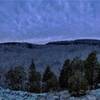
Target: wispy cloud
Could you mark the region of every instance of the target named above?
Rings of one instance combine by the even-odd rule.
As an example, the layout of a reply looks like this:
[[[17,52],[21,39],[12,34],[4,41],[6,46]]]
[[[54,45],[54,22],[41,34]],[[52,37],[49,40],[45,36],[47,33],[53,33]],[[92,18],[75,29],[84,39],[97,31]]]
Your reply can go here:
[[[78,38],[84,37],[83,38],[87,37],[91,38],[100,37],[100,12],[99,14],[100,6],[100,1],[98,0],[53,0],[0,0],[0,40],[3,41],[20,41],[39,42],[47,42],[53,40],[61,40]]]

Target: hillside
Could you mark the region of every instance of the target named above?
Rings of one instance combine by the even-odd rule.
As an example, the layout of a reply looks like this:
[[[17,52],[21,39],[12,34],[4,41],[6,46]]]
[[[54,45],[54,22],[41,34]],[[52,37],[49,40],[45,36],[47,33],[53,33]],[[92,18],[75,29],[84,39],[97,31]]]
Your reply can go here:
[[[19,65],[19,66],[23,66],[28,67],[33,59],[39,71],[43,70],[46,65],[51,65],[51,67],[57,71],[59,70],[59,69],[62,65],[65,59],[69,58],[71,59],[77,56],[83,59],[92,51],[96,50],[97,52],[98,58],[100,58],[100,40],[76,40],[74,41],[67,41],[51,42],[44,45],[39,45],[27,43],[1,43],[0,46],[0,66],[1,70],[5,70],[9,68],[9,67],[13,67]]]

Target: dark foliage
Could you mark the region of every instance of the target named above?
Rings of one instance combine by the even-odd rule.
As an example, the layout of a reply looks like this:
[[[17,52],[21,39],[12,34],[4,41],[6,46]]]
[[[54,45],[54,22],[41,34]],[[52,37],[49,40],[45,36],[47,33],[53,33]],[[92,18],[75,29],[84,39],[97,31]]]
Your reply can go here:
[[[90,88],[94,88],[93,87],[95,84],[96,79],[97,75],[96,77],[97,71],[96,73],[97,63],[98,65],[97,59],[96,52],[93,52],[89,54],[85,62],[85,76],[87,79],[90,86]]]
[[[25,72],[23,67],[19,66],[17,67],[13,68],[15,69],[11,69],[6,73],[5,77],[6,79],[6,83],[10,89],[17,90],[24,90],[25,86],[24,88],[25,77],[26,79],[25,75]]]
[[[48,65],[43,75],[43,80],[42,80],[44,84],[45,82],[45,89],[46,93],[48,91],[54,90],[57,90],[58,84],[57,77],[56,76],[51,70],[49,66]]]
[[[59,80],[60,87],[63,89],[67,89],[68,87],[68,79],[72,73],[72,70],[70,64],[71,66],[70,60],[68,58],[64,63],[63,67],[60,73]],[[66,84],[65,85],[65,83],[66,83]]]
[[[28,81],[28,91],[31,92],[40,92],[40,85],[41,77],[40,73],[36,71],[35,65],[33,61],[32,62],[29,68],[29,71],[28,76],[29,74]]]

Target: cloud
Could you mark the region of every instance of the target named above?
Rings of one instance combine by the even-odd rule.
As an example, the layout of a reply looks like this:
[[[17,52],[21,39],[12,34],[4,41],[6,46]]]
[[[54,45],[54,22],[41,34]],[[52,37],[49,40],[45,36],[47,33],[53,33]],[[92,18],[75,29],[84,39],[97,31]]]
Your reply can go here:
[[[29,41],[37,42],[39,41],[44,43],[44,42],[53,40],[68,39],[72,38],[72,39],[76,38],[87,37],[93,38],[94,37],[100,37],[100,16],[99,12],[100,8],[100,1],[98,0],[81,0],[83,1],[77,0],[0,0],[0,40],[3,41]]]

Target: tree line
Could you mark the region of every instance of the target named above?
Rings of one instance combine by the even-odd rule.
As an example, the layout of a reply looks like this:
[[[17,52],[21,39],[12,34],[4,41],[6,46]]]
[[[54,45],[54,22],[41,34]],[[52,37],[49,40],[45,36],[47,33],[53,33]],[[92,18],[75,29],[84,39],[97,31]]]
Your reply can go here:
[[[18,66],[14,68],[9,69],[5,75],[5,82],[8,88],[12,89],[13,90],[21,90],[31,92],[46,92],[53,91],[68,90],[71,94],[72,95],[76,96],[85,95],[87,91],[98,87],[98,85],[100,82],[100,65],[97,58],[96,52],[91,52],[85,60],[81,60],[81,59],[77,57],[71,60],[70,59],[66,59],[63,65],[61,70],[60,71],[59,75],[55,76],[57,75],[52,71],[50,66],[47,66],[43,74],[42,74],[36,70],[36,67],[33,61],[31,63],[26,73],[24,67]]]

